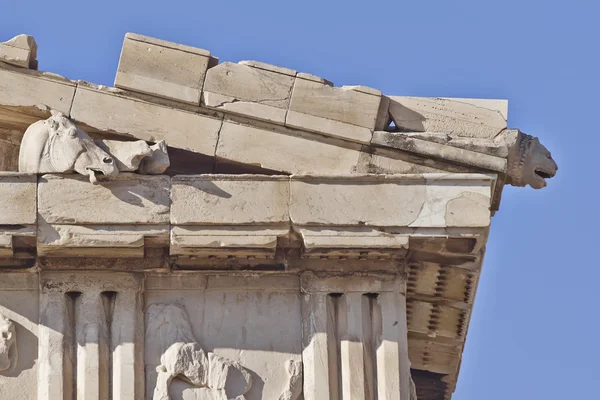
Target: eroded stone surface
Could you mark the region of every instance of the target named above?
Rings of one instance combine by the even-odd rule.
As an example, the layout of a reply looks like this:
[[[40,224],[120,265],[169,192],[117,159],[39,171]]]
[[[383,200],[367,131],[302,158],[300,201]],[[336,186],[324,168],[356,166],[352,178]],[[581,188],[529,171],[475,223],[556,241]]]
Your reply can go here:
[[[111,256],[129,257],[133,256],[144,257],[144,247],[147,241],[151,241],[155,244],[167,245],[169,234],[169,225],[154,225],[150,226],[142,225],[71,225],[49,224],[41,220],[38,224],[37,239],[37,249],[39,255],[56,256],[96,256],[100,257]]]
[[[207,73],[204,90],[210,92],[232,97],[236,99],[248,101],[279,108],[287,109],[290,101],[292,87],[295,79],[291,76],[243,64],[223,63],[210,69]]]
[[[372,131],[367,128],[354,125],[334,120],[297,112],[292,110],[288,110],[285,122],[288,127],[323,133],[333,137],[344,139],[367,144],[371,141]]]
[[[352,146],[346,146],[319,138],[302,137],[296,132],[278,132],[261,127],[257,127],[224,121],[221,131],[216,155],[223,158],[288,173],[298,174],[313,173],[349,174],[355,169],[360,153],[359,148]]]
[[[219,131],[222,120],[206,116],[121,96],[96,88],[79,85],[73,101],[71,113],[73,119],[99,131],[110,132],[151,142],[166,140],[171,146],[213,156]]]
[[[0,61],[1,61],[24,68],[37,69],[37,45],[33,36],[22,34],[0,44]]]
[[[290,110],[305,114],[363,127],[372,130],[374,129],[380,103],[381,99],[381,95],[371,94],[367,94],[362,91],[353,90],[353,87],[334,88],[328,85],[305,79],[299,78],[295,80],[290,106]]]
[[[506,127],[506,112],[495,103],[486,107],[486,99],[479,102],[473,99],[452,99],[397,96],[389,96],[390,100],[389,109],[389,114],[397,129],[406,131],[425,132],[442,132],[452,135],[492,139]]]
[[[0,281],[0,311],[17,324],[20,369],[0,375],[0,398],[31,399],[72,398],[77,391],[87,398],[135,398],[140,398],[145,375],[149,399],[316,399],[344,397],[411,398],[415,393],[410,377],[409,353],[414,368],[445,375],[447,395],[457,374],[489,225],[492,188],[507,179],[511,184],[541,187],[557,168],[548,151],[533,138],[503,128],[492,136],[506,118],[505,103],[466,99],[395,100],[385,97],[376,108],[354,96],[379,97],[379,91],[363,87],[334,88],[322,78],[256,62],[243,62],[231,68],[264,76],[279,75],[316,84],[304,111],[288,111],[285,104],[263,104],[265,87],[226,84],[235,94],[205,93],[204,104],[219,111],[184,104],[202,83],[181,81],[168,67],[154,69],[170,76],[141,80],[155,97],[80,84],[73,109],[78,121],[103,137],[127,136],[152,142],[167,138],[172,146],[234,161],[288,173],[322,173],[330,177],[178,177],[172,191],[167,177],[142,177],[125,174],[109,184],[92,186],[82,176],[40,177],[38,225],[36,230],[35,177],[10,179],[0,176],[0,194],[8,195],[8,215],[0,213],[0,265],[11,267],[14,260],[32,260],[45,278],[38,284],[33,271],[3,272]],[[30,118],[46,118],[54,104],[69,111],[75,84],[65,80],[2,64],[0,71],[0,113],[1,139],[16,145]],[[139,141],[120,158],[123,169],[137,169],[142,173],[161,173],[169,164],[164,141],[151,146]],[[151,304],[146,319],[145,374],[141,357],[143,304]],[[398,107],[398,102],[424,117],[420,126]],[[444,175],[382,176],[390,172],[413,173],[444,171]],[[129,268],[135,263],[141,272],[127,276],[105,270]],[[393,119],[401,132],[371,133],[372,129],[386,130]],[[364,171],[380,175],[350,177],[336,176]],[[497,176],[464,174],[476,170],[495,171]],[[374,127],[362,123],[375,108]],[[142,48],[165,45],[139,39]],[[52,268],[70,269],[62,274],[47,273]],[[171,44],[175,52],[189,52],[182,46]],[[170,269],[158,262],[169,255]],[[114,257],[145,257],[119,262]],[[92,266],[105,272],[90,273]],[[113,371],[110,383],[105,371]],[[158,98],[177,98],[179,103]]]
[[[40,217],[50,224],[98,224],[102,225],[113,224],[119,225],[136,224],[169,224],[170,201],[169,197],[170,185],[170,178],[166,176],[148,176],[123,173],[112,181],[97,185],[90,185],[83,177],[73,176],[45,175],[40,178],[38,192],[38,212]],[[69,199],[69,208],[64,207],[65,199]],[[102,205],[98,207],[93,205]]]
[[[158,374],[152,400],[170,400],[169,385],[173,379],[179,378],[196,387],[208,390],[209,398],[238,399],[244,399],[244,394],[248,392],[253,384],[250,374],[238,364],[210,352],[205,352],[196,341],[193,334],[185,311],[181,306],[170,304],[151,304],[147,312],[148,323],[146,331],[146,340],[151,342],[158,348],[154,350],[161,354],[160,359],[161,364],[156,368]],[[231,380],[238,380],[242,384],[233,384]]]
[[[164,173],[170,165],[170,161],[169,156],[167,150],[167,146],[166,142],[161,140],[155,144],[150,146],[153,151],[152,155],[148,157],[143,158],[138,171],[142,174],[148,174],[152,175]]]
[[[475,151],[464,148],[457,148],[452,145],[452,137],[445,134],[411,133],[376,131],[373,135],[372,143],[404,150],[432,158],[436,158],[451,162],[455,162],[460,164],[497,172],[503,173],[507,172],[506,159],[490,154],[486,154],[486,150],[490,149],[493,154],[493,142],[489,140],[490,146],[484,149],[477,148],[475,142],[472,146],[481,151]],[[442,135],[444,139],[436,139]],[[441,143],[438,142],[444,140],[446,141]]]
[[[32,225],[36,223],[36,205],[37,177],[31,174],[9,173],[4,172],[0,174],[0,211],[0,225]]]
[[[298,399],[302,392],[302,387],[303,381],[302,379],[303,373],[302,369],[303,365],[301,361],[290,360],[285,363],[285,367],[289,376],[289,381],[288,381],[285,389],[279,398],[279,400],[294,400]]]
[[[115,87],[145,93],[198,105],[200,101],[200,96],[206,72],[210,64],[216,62],[210,56],[210,52],[205,50],[130,33],[125,36],[115,83]]]
[[[4,108],[0,112],[2,117],[0,122],[4,125],[13,126],[21,129],[37,121],[41,118],[49,118],[52,109],[68,116],[70,111],[75,90],[75,84],[61,77],[36,71],[20,70],[13,70],[0,68],[0,105]],[[5,111],[15,111],[4,116]]]
[[[172,204],[171,217],[172,223],[183,225],[221,225],[234,224],[238,225],[261,224],[280,224],[289,222],[289,180],[285,177],[277,177],[253,176],[245,175],[239,178],[234,176],[207,175],[174,177],[171,195]]]
[[[490,217],[489,208],[493,178],[482,175],[463,175],[462,184],[459,175],[425,174],[413,176],[390,176],[384,179],[378,179],[374,177],[364,177],[362,184],[342,178],[292,178],[290,212],[292,222],[299,225],[366,226],[431,227],[462,226],[488,226]],[[469,205],[475,206],[478,211],[471,215],[467,215],[448,208],[452,201],[466,195],[470,198]],[[355,211],[347,213],[348,208]],[[459,208],[467,205],[460,203]],[[370,201],[364,202],[367,197]]]
[[[255,102],[240,100],[234,97],[205,91],[202,93],[203,104],[207,107],[213,108],[262,120],[280,124],[284,124],[287,111],[285,108],[281,108],[275,107],[265,104],[259,102]]]

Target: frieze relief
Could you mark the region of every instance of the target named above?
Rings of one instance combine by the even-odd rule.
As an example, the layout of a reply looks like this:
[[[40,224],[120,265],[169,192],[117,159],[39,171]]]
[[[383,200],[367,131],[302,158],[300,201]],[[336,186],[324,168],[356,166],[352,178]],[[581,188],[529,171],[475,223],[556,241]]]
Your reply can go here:
[[[157,374],[156,385],[153,392],[152,400],[172,400],[168,389],[173,379],[181,379],[192,386],[191,390],[197,399],[216,400],[245,400],[244,396],[252,388],[252,379],[250,373],[239,364],[219,356],[211,352],[204,351],[194,337],[186,311],[183,307],[173,304],[151,304],[147,312],[146,341],[151,343],[161,355],[160,364],[156,369]]]

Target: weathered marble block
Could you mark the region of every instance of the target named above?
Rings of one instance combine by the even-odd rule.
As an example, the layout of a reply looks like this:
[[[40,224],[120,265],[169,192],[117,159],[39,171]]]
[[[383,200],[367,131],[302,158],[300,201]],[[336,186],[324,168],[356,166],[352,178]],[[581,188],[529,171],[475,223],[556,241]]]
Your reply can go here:
[[[278,237],[289,234],[289,178],[284,176],[244,175],[192,175],[192,176],[174,176],[171,197],[171,254],[176,256],[187,255],[196,255],[213,256],[224,249],[235,252],[237,256],[271,256],[275,254]]]
[[[0,61],[2,61],[14,65],[25,68],[37,69],[37,45],[33,36],[22,34],[0,44]]]
[[[286,125],[290,127],[309,130],[361,143],[370,143],[371,136],[377,118],[382,92],[361,86],[336,88],[326,84],[298,77],[295,81],[288,113],[286,119]]]
[[[402,250],[408,249],[409,245],[409,237],[408,233],[398,234],[393,234],[381,230],[366,227],[344,228],[329,228],[310,227],[306,228],[299,228],[298,230],[302,237],[306,253],[316,252],[331,253],[343,255],[352,252],[357,253],[362,250],[368,249],[371,251],[380,249],[397,253],[402,255]]]
[[[284,176],[244,175],[191,175],[189,176],[176,176],[172,178],[171,205],[171,223],[178,225],[268,225],[289,223],[289,178]]]
[[[37,176],[33,174],[16,173],[6,172],[0,172],[0,225],[32,225],[36,223],[36,204]]]
[[[161,140],[166,140],[170,146],[210,155],[214,155],[218,134],[222,121],[216,118],[146,102],[141,100],[127,97],[89,85],[79,83],[74,99],[71,114],[73,119],[88,126],[94,130],[108,132],[153,142]]]
[[[101,185],[90,185],[86,177],[74,175],[45,175],[40,178],[38,194],[38,214],[46,222],[52,224],[110,224],[117,225],[140,224],[168,224],[170,205],[169,195],[170,187],[170,178],[166,176],[152,176],[123,173],[112,180]],[[65,201],[69,206],[65,208]]]
[[[50,117],[50,110],[59,111],[69,116],[76,84],[57,75],[27,70],[13,69],[4,69],[0,67],[0,103],[4,109],[0,110],[1,124],[22,128],[42,118]],[[8,111],[15,111],[14,114],[2,115]]]
[[[476,174],[422,174],[418,175],[377,176],[367,175],[362,178],[326,177],[292,177],[291,187],[290,215],[293,224],[306,225],[404,227],[487,227],[490,222],[490,209],[492,189],[494,177],[490,175]]]
[[[209,107],[268,121],[283,124],[291,96],[292,87],[295,79],[295,71],[291,71],[261,63],[261,68],[256,67],[257,64],[245,64],[223,63],[208,70],[204,86],[203,97],[203,105]]]
[[[37,230],[37,254],[43,256],[101,256],[144,257],[145,246],[168,247],[169,225],[68,225],[40,223]]]
[[[344,146],[332,139],[328,140],[322,137],[313,137],[309,134],[301,136],[297,131],[291,132],[282,128],[281,132],[265,128],[245,125],[225,120],[221,130],[216,155],[221,158],[263,167],[287,173],[299,174],[304,173],[317,173],[348,174],[354,171],[360,157],[360,146],[350,143]]]
[[[192,256],[196,255],[213,256],[220,250],[233,251],[238,256],[275,255],[279,238],[288,235],[290,230],[289,225],[283,224],[279,226],[248,227],[242,226],[171,226],[170,247],[170,255],[175,256],[187,255]]]
[[[14,249],[13,242],[16,237],[22,237],[31,238],[35,237],[35,226],[37,218],[36,205],[37,179],[37,175],[18,173],[4,172],[0,172],[0,257],[9,257],[14,255]]]
[[[127,32],[124,42],[115,82],[116,87],[198,105],[200,104],[200,97],[206,72],[210,65],[216,64],[217,60],[211,57],[209,51]]]
[[[122,173],[112,181],[92,186],[85,177],[74,175],[45,175],[40,178],[38,197],[38,210],[39,218],[37,230],[38,254],[48,256],[60,256],[71,255],[82,256],[143,257],[145,246],[168,247],[170,204],[170,178],[166,176],[153,176]],[[67,201],[69,206],[65,207]]]
[[[401,96],[389,96],[389,115],[394,122],[396,127],[405,131],[426,132],[442,132],[452,135],[479,138],[493,139],[497,134],[507,127],[507,101],[503,100],[430,98]]]

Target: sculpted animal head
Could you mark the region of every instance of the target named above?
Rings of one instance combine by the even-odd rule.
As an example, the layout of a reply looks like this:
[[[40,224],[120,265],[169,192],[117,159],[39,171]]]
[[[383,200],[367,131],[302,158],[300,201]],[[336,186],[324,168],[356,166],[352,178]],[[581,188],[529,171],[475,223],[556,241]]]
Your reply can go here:
[[[95,183],[100,179],[117,175],[118,171],[115,160],[106,152],[97,146],[87,133],[76,127],[74,123],[60,112],[45,120],[37,122],[31,125],[24,134],[19,153],[19,171],[31,173],[49,173],[76,172],[83,175],[89,176],[90,182]]]
[[[538,138],[523,133],[519,133],[517,142],[509,152],[508,163],[508,183],[514,186],[524,186],[529,185],[535,189],[539,189],[543,188],[547,185],[546,180],[555,176],[558,169],[556,162],[552,158],[551,153],[540,142]]]
[[[4,371],[9,369],[13,361],[11,358],[11,354],[16,355],[16,333],[14,323],[4,315],[0,314],[0,371]]]

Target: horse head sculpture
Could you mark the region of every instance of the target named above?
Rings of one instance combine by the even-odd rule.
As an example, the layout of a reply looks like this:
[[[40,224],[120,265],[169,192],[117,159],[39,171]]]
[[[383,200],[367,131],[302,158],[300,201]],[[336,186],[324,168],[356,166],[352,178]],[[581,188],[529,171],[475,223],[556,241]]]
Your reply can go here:
[[[23,137],[19,154],[19,171],[30,173],[53,173],[76,172],[80,174],[89,176],[90,182],[96,184],[101,179],[116,176],[119,172],[114,159],[106,152],[96,145],[86,132],[76,127],[74,123],[61,113],[57,113],[46,120],[36,122],[27,129]]]

